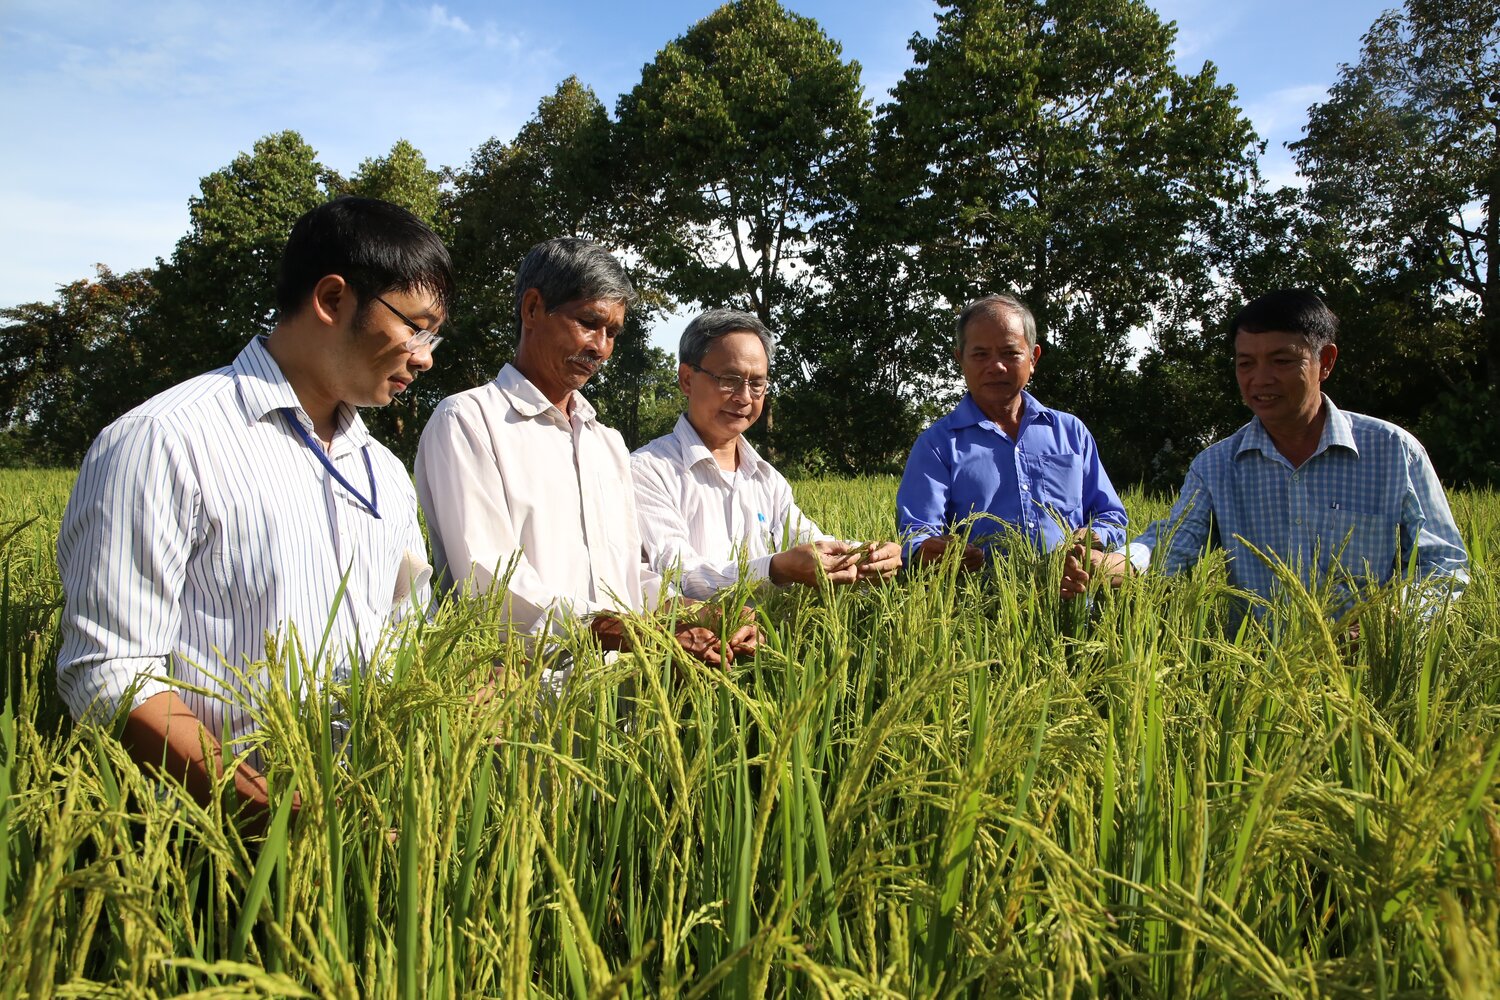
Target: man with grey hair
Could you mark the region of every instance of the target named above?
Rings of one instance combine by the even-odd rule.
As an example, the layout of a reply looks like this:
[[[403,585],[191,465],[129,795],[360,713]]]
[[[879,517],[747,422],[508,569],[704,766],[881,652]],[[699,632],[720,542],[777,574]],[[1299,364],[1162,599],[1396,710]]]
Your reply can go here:
[[[568,618],[585,618],[606,649],[624,649],[628,638],[615,613],[648,611],[661,597],[658,577],[644,565],[630,482],[629,458],[619,433],[597,422],[595,410],[579,391],[610,356],[635,292],[621,264],[603,247],[581,238],[557,238],[534,246],[518,268],[514,294],[519,342],[514,360],[493,381],[442,401],[423,432],[416,461],[416,489],[426,516],[440,588],[486,595],[504,580],[506,609],[512,623],[532,635],[560,631]],[[721,648],[712,623],[690,614],[678,617],[677,639],[686,650],[712,664],[720,661]],[[755,629],[739,628],[726,652],[753,649]]]
[[[638,449],[632,457],[636,504],[651,568],[665,575],[680,572],[681,588],[689,597],[705,598],[745,577],[778,585],[827,581],[839,584],[890,577],[901,567],[899,546],[889,541],[856,545],[826,536],[796,505],[789,484],[742,436],[760,418],[768,386],[768,372],[775,348],[769,329],[751,313],[713,308],[693,319],[680,341],[678,383],[688,405],[673,431]]]
[[[954,410],[924,431],[912,448],[898,493],[896,514],[909,561],[933,561],[942,556],[960,523],[976,517],[962,557],[963,566],[977,569],[988,555],[1004,552],[1008,538],[1020,537],[1044,552],[1074,540],[1099,549],[1115,548],[1125,540],[1126,513],[1100,461],[1095,442],[1085,425],[1073,415],[1044,406],[1024,390],[1042,353],[1037,341],[1034,317],[1024,304],[1010,295],[988,295],[967,305],[958,319],[955,357],[969,390]],[[1087,586],[1087,577],[1077,573],[1064,579],[1063,596],[1075,596]]]

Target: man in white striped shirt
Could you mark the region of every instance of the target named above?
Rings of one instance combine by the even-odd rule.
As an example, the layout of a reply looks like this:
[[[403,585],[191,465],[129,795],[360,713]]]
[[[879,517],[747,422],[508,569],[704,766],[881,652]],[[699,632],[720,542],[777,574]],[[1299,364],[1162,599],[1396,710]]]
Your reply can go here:
[[[75,718],[109,719],[124,711],[123,742],[134,758],[182,780],[199,799],[209,796],[219,773],[219,740],[236,741],[256,728],[256,689],[266,678],[250,665],[265,658],[268,638],[301,648],[309,674],[343,679],[373,651],[391,620],[426,601],[428,569],[412,485],[403,463],[370,436],[355,407],[386,405],[430,365],[454,286],[449,254],[429,228],[404,209],[374,199],[340,198],[307,212],[294,226],[282,259],[277,288],[278,322],[268,335],[251,340],[231,365],[189,380],[147,401],[106,428],[89,448],[62,522],[57,549],[65,595],[58,673],[59,690]],[[235,791],[256,813],[267,805],[266,781],[248,760],[233,775]],[[310,662],[319,648],[326,649],[326,662]]]
[[[652,612],[660,599],[660,579],[642,564],[640,536],[631,495],[628,453],[618,432],[601,424],[580,390],[611,355],[635,289],[616,258],[598,244],[577,238],[557,238],[534,246],[518,268],[515,289],[519,341],[516,357],[491,382],[442,401],[422,433],[414,474],[427,521],[441,587],[483,596],[499,588],[510,622],[532,636],[561,632],[570,620],[584,619],[606,649],[624,649],[628,640],[617,614]],[[721,648],[711,608],[679,618],[675,637],[684,649],[708,663],[721,662]],[[734,629],[724,653],[749,652],[758,634],[751,625]]]
[[[893,541],[855,545],[829,537],[798,509],[788,483],[742,436],[762,415],[774,345],[769,329],[753,314],[714,308],[695,318],[682,333],[679,349],[679,386],[688,402],[673,431],[638,449],[631,457],[636,504],[647,555],[654,570],[665,575],[680,571],[682,591],[689,597],[706,598],[740,579],[742,574],[780,586],[793,583],[816,584],[823,579],[838,585],[891,577],[901,566],[900,547]]]

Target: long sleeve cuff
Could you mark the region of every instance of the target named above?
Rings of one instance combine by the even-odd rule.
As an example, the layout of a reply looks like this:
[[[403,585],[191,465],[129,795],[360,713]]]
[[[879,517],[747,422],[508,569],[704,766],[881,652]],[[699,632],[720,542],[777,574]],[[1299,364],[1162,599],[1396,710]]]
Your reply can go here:
[[[1154,551],[1148,546],[1139,542],[1135,542],[1114,550],[1125,552],[1134,570],[1138,573],[1145,573],[1150,569]]]

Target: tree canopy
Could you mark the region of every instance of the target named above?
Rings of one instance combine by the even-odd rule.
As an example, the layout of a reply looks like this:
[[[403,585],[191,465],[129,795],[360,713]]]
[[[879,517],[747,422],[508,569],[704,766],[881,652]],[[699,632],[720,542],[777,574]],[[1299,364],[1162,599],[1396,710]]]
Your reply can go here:
[[[943,0],[931,32],[911,38],[911,66],[873,115],[855,64],[815,21],[767,0],[734,0],[664,44],[613,110],[577,77],[564,79],[513,137],[491,137],[460,167],[434,167],[406,140],[339,176],[297,132],[272,133],[204,178],[189,203],[190,225],[169,258],[142,272],[98,274],[60,288],[56,300],[0,310],[4,382],[0,397],[0,461],[73,463],[102,425],[154,391],[225,362],[274,320],[274,270],[292,221],[313,205],[342,192],[389,198],[431,222],[452,250],[460,292],[435,369],[397,406],[370,417],[378,434],[407,457],[437,400],[490,378],[514,354],[513,271],[530,245],[560,234],[597,238],[619,254],[643,294],[611,362],[589,391],[633,445],[667,429],[679,408],[672,356],[648,343],[648,329],[666,315],[726,304],[755,312],[779,336],[774,399],[756,433],[764,450],[787,468],[847,472],[898,469],[912,438],[962,389],[951,357],[953,316],[967,300],[993,290],[1018,293],[1035,311],[1046,352],[1035,382],[1039,396],[1088,420],[1116,481],[1174,485],[1191,453],[1243,420],[1224,353],[1223,325],[1240,302],[1277,286],[1317,287],[1341,317],[1343,354],[1331,390],[1342,404],[1416,428],[1446,475],[1500,481],[1491,444],[1500,434],[1500,221],[1500,12],[1475,0],[1412,0],[1378,18],[1293,147],[1306,186],[1272,189],[1257,173],[1260,144],[1217,67],[1175,68],[1176,28],[1140,0]]]

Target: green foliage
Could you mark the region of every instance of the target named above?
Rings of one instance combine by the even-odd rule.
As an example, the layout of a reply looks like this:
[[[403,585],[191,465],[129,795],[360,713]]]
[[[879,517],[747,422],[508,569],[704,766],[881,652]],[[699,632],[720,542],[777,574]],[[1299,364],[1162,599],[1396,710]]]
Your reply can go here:
[[[804,256],[828,219],[850,208],[851,187],[866,155],[870,116],[861,96],[858,64],[841,60],[841,49],[812,19],[788,12],[774,0],[739,0],[721,7],[663,48],[617,107],[622,154],[628,165],[630,239],[659,272],[662,288],[680,300],[748,309],[767,323],[795,321],[781,311],[791,290],[806,283],[811,273]]]
[[[514,353],[517,336],[513,285],[515,270],[532,245],[556,236],[578,236],[610,243],[616,205],[612,196],[611,125],[605,108],[590,89],[571,76],[540,102],[536,112],[509,144],[493,138],[478,147],[467,166],[453,175],[453,188],[445,206],[461,296],[451,336],[424,392],[432,401],[490,379]]]
[[[1305,138],[1291,145],[1308,180],[1307,209],[1321,236],[1313,259],[1344,258],[1346,281],[1329,296],[1343,323],[1341,342],[1351,347],[1341,359],[1359,367],[1350,380],[1371,396],[1370,412],[1429,429],[1441,472],[1466,481],[1497,482],[1495,464],[1483,455],[1494,410],[1486,405],[1500,388],[1500,115],[1500,15],[1493,5],[1465,0],[1410,0],[1403,9],[1384,12],[1366,34],[1359,62],[1345,66],[1327,101],[1310,109]]]
[[[397,141],[385,157],[364,159],[356,174],[348,183],[343,193],[384,200],[405,208],[431,226],[440,227],[439,212],[441,201],[441,172],[429,169],[425,156],[404,138]]]
[[[446,608],[341,687],[287,641],[271,646],[260,744],[281,810],[298,788],[303,808],[251,837],[221,803],[201,808],[171,783],[150,781],[102,729],[59,725],[51,682],[57,583],[49,549],[69,474],[29,474],[0,488],[0,523],[32,522],[1,543],[0,639],[10,671],[0,719],[0,980],[27,994],[710,996],[1491,996],[1500,988],[1500,713],[1500,596],[1494,591],[1500,500],[1493,492],[1455,495],[1453,508],[1478,562],[1468,596],[1429,619],[1387,589],[1332,626],[1304,591],[1237,636],[1221,632],[1228,592],[1219,563],[1177,580],[1139,579],[1085,607],[1053,599],[1057,565],[1018,558],[985,575],[961,576],[949,565],[883,587],[825,592],[801,588],[761,596],[769,642],[757,658],[723,674],[682,662],[640,621],[641,651],[607,663],[584,634],[567,639],[577,659],[570,684],[553,694],[484,602]],[[857,538],[888,531],[894,479],[797,483],[799,504],[834,533]],[[1128,498],[1137,521],[1162,512],[1162,502]],[[499,677],[496,696],[476,704],[473,691]],[[347,739],[330,735],[335,710],[348,723]]]
[[[143,362],[142,318],[155,304],[157,294],[148,271],[136,271],[118,275],[99,264],[95,280],[80,280],[61,287],[54,303],[29,303],[0,311],[0,427],[6,427],[11,456],[33,466],[78,463],[96,434],[109,422],[139,402],[140,383],[151,374]]]
[[[286,131],[259,139],[250,154],[240,154],[230,165],[203,178],[198,195],[189,200],[191,229],[178,243],[170,261],[160,264],[153,279],[158,296],[145,346],[154,376],[141,387],[147,395],[196,374],[228,364],[251,337],[268,331],[274,322],[276,272],[287,237],[296,219],[343,187],[343,181],[317,161],[315,151],[296,132]]]
[[[894,88],[892,103],[881,110],[878,143],[905,177],[904,201],[914,225],[907,242],[920,246],[927,280],[955,307],[983,292],[1015,290],[1033,307],[1041,336],[1058,356],[1039,373],[1055,403],[1086,411],[1117,387],[1132,328],[1151,328],[1154,311],[1170,303],[1177,277],[1205,271],[1200,239],[1228,202],[1245,192],[1254,136],[1210,63],[1190,77],[1172,68],[1173,27],[1138,0],[964,0],[943,4],[935,36],[912,38],[914,65]]]
[[[1385,281],[1393,298],[1411,296],[1433,303],[1440,318],[1478,317],[1480,339],[1470,358],[1475,376],[1493,389],[1500,386],[1500,233],[1496,221],[1500,206],[1500,13],[1493,4],[1464,0],[1409,0],[1403,9],[1381,14],[1365,37],[1360,62],[1345,66],[1327,101],[1310,109],[1305,139],[1291,145],[1308,180],[1312,210],[1336,230],[1342,243],[1350,247],[1362,278]]]

